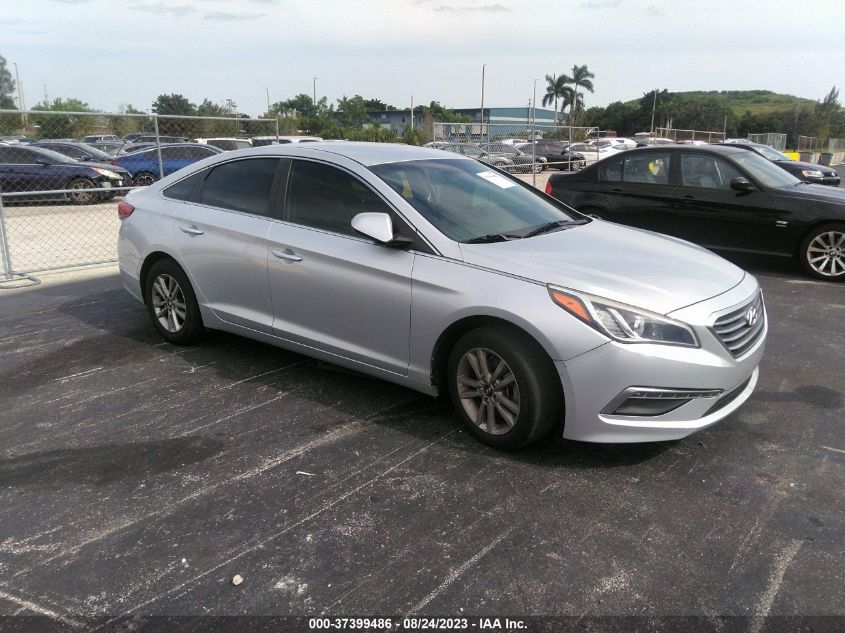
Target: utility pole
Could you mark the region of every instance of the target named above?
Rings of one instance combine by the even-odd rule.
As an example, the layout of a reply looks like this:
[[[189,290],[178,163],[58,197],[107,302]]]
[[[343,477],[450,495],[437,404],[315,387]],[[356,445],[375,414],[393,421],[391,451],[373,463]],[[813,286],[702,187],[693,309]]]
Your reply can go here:
[[[484,130],[484,104],[485,82],[485,72],[487,64],[483,64],[482,69],[481,96],[481,106],[480,121],[481,125],[480,130],[481,135],[483,136]],[[489,137],[488,142],[489,144]]]
[[[22,84],[20,80],[17,62],[14,62],[15,72],[18,94],[18,104],[21,111],[21,122],[24,134],[27,126],[27,118],[25,113],[26,107],[23,95]]]
[[[265,88],[267,101],[267,113],[269,114],[271,109],[269,92],[269,88]]]
[[[412,94],[411,97],[411,129],[413,130],[415,126],[414,113],[414,98]]]
[[[318,78],[317,76],[313,77],[313,104],[316,108],[316,82]]]
[[[654,121],[655,117],[656,105],[657,89],[655,89],[654,92],[653,102],[653,106],[651,120],[651,124],[650,135],[654,135]]]
[[[533,84],[533,97],[532,130],[531,134],[532,156],[532,186],[536,187],[536,88],[538,79],[534,77]]]

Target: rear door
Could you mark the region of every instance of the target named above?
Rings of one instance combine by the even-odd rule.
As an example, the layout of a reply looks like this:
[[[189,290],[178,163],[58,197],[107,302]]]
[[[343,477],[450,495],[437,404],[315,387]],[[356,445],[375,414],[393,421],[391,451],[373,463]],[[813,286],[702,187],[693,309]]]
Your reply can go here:
[[[181,201],[170,206],[174,235],[187,272],[207,305],[224,321],[269,333],[274,319],[267,272],[268,243],[267,238],[272,216],[278,214],[277,195],[281,174],[285,171],[286,162],[277,157],[240,159],[219,164],[181,181],[164,190],[165,197]]]
[[[675,195],[670,179],[670,173],[674,152],[667,150],[656,152],[624,153],[603,163],[600,167],[602,186],[608,205],[608,219],[623,224],[672,234],[675,229],[674,225]]]
[[[413,233],[378,194],[357,176],[334,165],[302,159],[292,159],[288,182],[284,222],[273,222],[270,231],[269,276],[275,314],[272,331],[280,337],[402,375],[407,375],[410,330],[411,278],[415,257],[414,252],[385,247],[354,233],[351,227],[352,217],[363,212],[383,212],[391,215],[395,230],[412,237]]]
[[[775,245],[781,239],[781,235],[776,233],[773,205],[768,195],[761,190],[738,192],[731,189],[730,182],[737,177],[751,178],[731,162],[715,154],[679,151],[678,184],[676,189],[677,209],[676,235],[702,245],[719,248],[765,252],[778,250]]]

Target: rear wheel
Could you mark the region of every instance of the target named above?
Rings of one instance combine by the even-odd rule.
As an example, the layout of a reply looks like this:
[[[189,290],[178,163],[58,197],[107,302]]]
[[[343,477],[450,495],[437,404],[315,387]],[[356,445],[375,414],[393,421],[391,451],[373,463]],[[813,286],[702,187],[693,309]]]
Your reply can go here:
[[[517,449],[542,439],[552,428],[562,410],[562,399],[559,379],[549,358],[535,341],[518,330],[502,326],[485,326],[469,332],[460,338],[451,352],[447,370],[451,397],[455,411],[472,433],[483,442],[496,448],[508,450]]]
[[[148,186],[154,184],[158,179],[153,173],[149,172],[141,172],[135,176],[134,181],[135,186]]]
[[[180,266],[173,259],[162,259],[152,265],[147,276],[145,286],[145,299],[153,325],[166,340],[177,345],[189,345],[199,340],[204,333],[204,327],[194,291],[186,275]]]
[[[799,258],[803,268],[810,275],[819,279],[838,281],[845,281],[845,224],[830,224],[815,229],[808,234],[802,244],[799,254]]]

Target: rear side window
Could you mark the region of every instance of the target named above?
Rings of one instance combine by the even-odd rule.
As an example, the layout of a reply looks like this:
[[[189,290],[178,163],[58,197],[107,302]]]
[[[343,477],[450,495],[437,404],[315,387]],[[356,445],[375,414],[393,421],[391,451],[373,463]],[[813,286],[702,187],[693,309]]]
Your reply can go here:
[[[637,155],[629,155],[624,158],[623,180],[627,183],[658,184],[663,185],[669,184],[670,152],[648,152]]]
[[[163,190],[163,195],[168,198],[183,201],[190,201],[194,200],[194,194],[199,184],[206,176],[208,170],[203,170],[185,178]]]
[[[359,213],[368,212],[379,212],[392,214],[390,209],[369,187],[353,176],[337,168],[315,162],[295,160],[292,165],[288,187],[287,210],[287,221],[311,227],[349,235],[355,235],[351,225],[352,218]]]
[[[605,164],[602,170],[602,179],[608,182],[621,182],[622,178],[622,168],[623,158],[612,160]]]
[[[278,158],[258,158],[228,162],[213,168],[205,180],[201,197],[202,204],[269,217],[272,211],[270,195],[279,163]]]

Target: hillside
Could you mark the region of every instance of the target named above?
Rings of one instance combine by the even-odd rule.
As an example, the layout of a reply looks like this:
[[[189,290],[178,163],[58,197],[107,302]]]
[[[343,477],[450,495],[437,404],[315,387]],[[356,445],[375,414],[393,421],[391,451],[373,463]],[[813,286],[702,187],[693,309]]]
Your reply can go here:
[[[791,95],[777,93],[766,90],[747,90],[745,91],[698,91],[676,92],[672,94],[688,99],[693,99],[707,97],[716,97],[724,107],[731,109],[738,116],[742,116],[745,112],[750,110],[753,115],[790,110],[797,105],[808,109],[815,105],[816,101]],[[639,98],[626,103],[634,105],[639,104]]]

